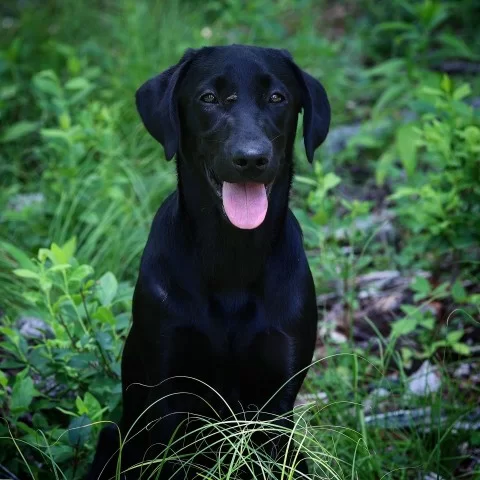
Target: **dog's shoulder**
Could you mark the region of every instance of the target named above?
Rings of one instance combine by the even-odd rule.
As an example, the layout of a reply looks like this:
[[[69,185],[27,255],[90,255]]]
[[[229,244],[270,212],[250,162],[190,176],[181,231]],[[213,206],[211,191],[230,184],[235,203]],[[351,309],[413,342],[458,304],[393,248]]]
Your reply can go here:
[[[302,240],[303,236],[303,234],[299,223],[293,212],[292,212],[290,208],[289,208],[287,212],[285,226],[286,224],[287,231],[287,235],[292,235]]]
[[[178,190],[167,197],[157,212],[153,220],[147,242],[142,256],[139,274],[136,286],[137,298],[154,299],[166,309],[173,306],[176,297],[186,291],[194,290],[198,282],[192,270],[193,254],[190,247],[191,239],[179,212]],[[180,284],[183,288],[176,288]],[[167,297],[172,300],[167,302]]]
[[[164,201],[156,213],[152,222],[149,238],[149,242],[152,236],[158,237],[159,235],[165,238],[164,233],[168,233],[168,229],[174,227],[178,206],[178,191],[174,190]]]
[[[140,277],[147,275],[151,276],[154,272],[159,273],[158,265],[165,264],[165,259],[174,257],[179,248],[179,244],[181,241],[181,234],[177,220],[178,198],[178,192],[176,191],[168,196],[157,211],[152,222],[146,245],[141,258]]]
[[[307,275],[309,270],[308,264],[303,244],[303,236],[301,228],[298,221],[291,210],[289,209],[287,213],[279,241],[273,251],[267,275],[280,278],[287,284],[296,281],[297,277]]]

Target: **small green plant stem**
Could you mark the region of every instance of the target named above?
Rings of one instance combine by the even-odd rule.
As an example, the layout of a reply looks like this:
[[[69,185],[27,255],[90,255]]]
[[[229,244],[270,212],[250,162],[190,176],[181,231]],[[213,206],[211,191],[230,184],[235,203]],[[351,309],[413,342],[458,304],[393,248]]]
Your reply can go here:
[[[82,320],[74,301],[73,300],[69,291],[67,278],[66,275],[65,271],[62,272],[65,288],[65,290],[64,290],[76,312],[77,318],[85,334],[88,334],[88,331],[85,325]],[[82,294],[82,298],[83,300],[83,296]],[[87,315],[88,317],[88,313],[87,311]]]
[[[118,375],[114,372],[106,355],[100,343],[94,334],[93,337],[101,356],[102,362],[108,375],[109,375],[113,378],[118,378]],[[92,332],[94,333],[93,323],[91,321],[83,291],[80,292],[80,293],[85,311],[86,315],[86,319]]]
[[[58,320],[65,330],[65,331],[71,342],[72,346],[73,349],[78,351],[78,349],[75,344],[75,341],[65,321],[64,321],[63,317],[59,312],[58,316]]]

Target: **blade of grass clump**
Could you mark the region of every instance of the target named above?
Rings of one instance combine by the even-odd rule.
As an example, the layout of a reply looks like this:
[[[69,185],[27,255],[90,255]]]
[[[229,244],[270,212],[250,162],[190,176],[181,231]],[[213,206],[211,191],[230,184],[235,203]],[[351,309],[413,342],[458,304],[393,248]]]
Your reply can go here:
[[[247,426],[247,429],[243,428],[239,428],[239,433],[235,432],[230,434],[222,440],[220,442],[227,440],[237,455],[233,455],[233,459],[242,458],[242,466],[249,465],[245,461],[246,458],[251,458],[252,455],[256,455],[262,469],[265,469],[265,460],[261,461],[256,448],[249,447],[251,436],[256,432],[264,432],[269,431],[270,433],[274,432],[293,435],[290,429],[281,428],[272,422],[260,422],[256,420],[253,422],[248,422],[244,423],[239,421],[234,414],[234,427],[239,427],[243,424]],[[197,434],[206,428],[211,428],[212,424],[207,420],[206,426],[192,432],[190,432],[185,436],[195,436],[197,439]],[[207,453],[208,446],[197,452],[189,461],[189,463],[194,465],[194,460],[196,456]],[[225,422],[221,422],[217,424],[217,432],[225,434]],[[322,460],[311,455],[311,459],[318,462],[320,460],[322,463],[322,467],[329,469],[328,465]],[[304,445],[306,432],[304,433],[300,442],[296,441],[296,444]],[[339,478],[334,471],[330,469],[331,478]],[[169,446],[170,450],[174,444],[185,438],[185,437],[176,440]],[[300,418],[296,421],[294,431],[298,429]],[[250,453],[246,456],[244,447],[250,449]],[[213,433],[206,436],[203,440],[208,440],[208,437],[217,434]],[[194,444],[189,444],[182,446],[183,450]],[[230,473],[240,467],[230,467]],[[242,449],[239,449],[238,444],[240,438]],[[210,475],[215,474],[211,469],[208,474]],[[238,441],[236,443],[232,443],[233,438]],[[218,465],[222,465],[222,461],[218,461]],[[199,381],[200,380],[189,378],[193,380]],[[165,456],[162,461],[166,461]],[[188,394],[186,391],[184,394]],[[181,449],[177,454],[181,452]],[[205,383],[200,381],[200,383]]]
[[[28,462],[22,452],[18,444],[20,443],[25,445],[40,453],[42,457],[46,457],[51,463],[55,473],[57,479],[58,477],[58,471],[64,480],[68,480],[63,472],[53,458],[50,451],[47,455],[44,450],[37,445],[27,441],[20,439],[15,439],[12,434],[10,428],[8,428],[10,435],[9,437],[0,437],[0,440],[9,440],[13,442],[30,475],[33,480],[36,480]],[[45,437],[43,432],[41,431],[39,432]]]
[[[56,480],[59,480],[59,471],[65,480],[65,476],[62,471],[57,464],[54,459],[51,450],[50,445],[43,431],[39,430],[41,431],[39,431],[45,442],[45,447],[47,451],[46,455],[49,460],[53,470],[55,477]]]

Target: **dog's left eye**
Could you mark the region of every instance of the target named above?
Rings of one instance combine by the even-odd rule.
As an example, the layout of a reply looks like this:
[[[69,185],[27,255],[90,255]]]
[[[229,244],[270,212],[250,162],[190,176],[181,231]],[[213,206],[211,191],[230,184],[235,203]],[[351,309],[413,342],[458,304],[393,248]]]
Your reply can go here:
[[[211,93],[206,93],[200,97],[200,100],[205,103],[213,104],[218,103],[218,101],[216,97]]]
[[[285,99],[285,97],[279,93],[274,93],[270,96],[269,101],[269,103],[280,103],[284,101]]]

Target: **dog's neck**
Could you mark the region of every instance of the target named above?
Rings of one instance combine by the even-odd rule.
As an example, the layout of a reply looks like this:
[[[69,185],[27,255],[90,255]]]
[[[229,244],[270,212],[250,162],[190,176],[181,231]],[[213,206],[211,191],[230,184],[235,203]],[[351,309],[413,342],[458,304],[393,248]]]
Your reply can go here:
[[[214,287],[233,289],[260,281],[271,251],[281,235],[288,210],[288,200],[292,174],[292,162],[287,162],[277,177],[270,193],[266,218],[260,226],[252,230],[243,230],[231,225],[222,210],[222,204],[205,177],[193,164],[192,159],[180,158],[177,161],[178,185],[178,216],[189,235],[189,245],[197,254],[202,276]]]

